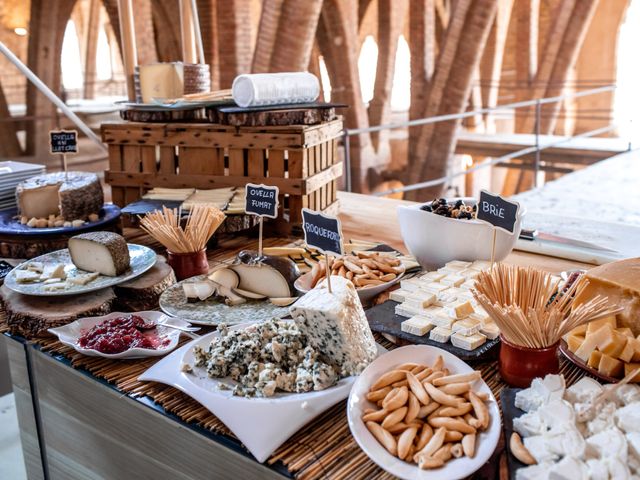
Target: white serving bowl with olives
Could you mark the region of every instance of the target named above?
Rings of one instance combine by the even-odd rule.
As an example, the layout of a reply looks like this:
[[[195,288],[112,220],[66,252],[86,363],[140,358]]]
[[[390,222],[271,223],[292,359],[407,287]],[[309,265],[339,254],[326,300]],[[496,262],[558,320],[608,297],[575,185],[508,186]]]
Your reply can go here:
[[[479,260],[491,260],[493,229],[491,225],[472,218],[453,218],[434,213],[424,208],[431,207],[432,202],[425,203],[398,207],[397,212],[402,238],[408,250],[417,260],[423,268],[434,269],[442,266],[449,261],[456,260],[470,261]],[[525,211],[521,208],[518,215],[513,235],[500,229],[496,229],[495,261],[501,261],[511,252],[520,234],[522,221]],[[453,205],[460,200],[467,206],[473,207],[477,202],[475,198],[467,197],[447,198],[448,204]]]

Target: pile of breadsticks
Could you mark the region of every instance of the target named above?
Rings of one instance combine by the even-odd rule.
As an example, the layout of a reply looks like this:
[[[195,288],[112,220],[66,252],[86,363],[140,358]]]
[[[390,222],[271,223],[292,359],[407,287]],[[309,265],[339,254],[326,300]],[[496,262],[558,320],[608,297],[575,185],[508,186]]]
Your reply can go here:
[[[329,259],[329,267],[332,275],[342,276],[352,281],[356,288],[363,288],[380,285],[384,283],[392,281],[406,270],[399,259],[379,252],[363,252],[359,251],[341,257]],[[311,268],[312,276],[311,288],[314,287],[326,277],[326,267],[325,262],[319,262]]]
[[[450,374],[444,365],[442,355],[430,366],[414,363],[403,364],[384,374],[373,383],[366,398],[378,407],[365,409],[362,419],[371,433],[390,453],[405,461],[417,463],[422,470],[441,467],[452,458],[458,458],[464,455],[471,458],[475,455],[478,433],[487,429],[490,423],[490,413],[485,403],[490,397],[484,392],[474,392],[472,384],[481,377],[479,371],[463,374]]]

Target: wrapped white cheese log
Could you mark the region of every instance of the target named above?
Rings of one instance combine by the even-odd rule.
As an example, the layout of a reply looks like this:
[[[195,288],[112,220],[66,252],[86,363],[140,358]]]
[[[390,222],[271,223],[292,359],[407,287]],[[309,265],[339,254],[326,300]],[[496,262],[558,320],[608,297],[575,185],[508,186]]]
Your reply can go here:
[[[232,93],[235,103],[241,107],[252,107],[257,106],[290,104],[314,102],[320,94],[320,86],[318,78],[313,74],[306,72],[290,72],[286,73],[244,74],[236,77],[232,86]]]

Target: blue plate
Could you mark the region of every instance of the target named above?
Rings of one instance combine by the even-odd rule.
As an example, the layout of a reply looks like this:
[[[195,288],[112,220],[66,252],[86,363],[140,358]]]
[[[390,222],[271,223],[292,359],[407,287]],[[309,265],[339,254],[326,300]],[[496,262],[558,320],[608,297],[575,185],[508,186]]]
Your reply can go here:
[[[83,225],[79,227],[68,227],[34,228],[21,224],[17,216],[17,209],[13,208],[0,211],[0,235],[41,236],[68,234],[78,234],[88,230],[94,230],[102,226],[110,223],[119,218],[121,214],[120,208],[116,205],[112,204],[105,204],[99,213],[99,219],[94,222],[87,222]]]

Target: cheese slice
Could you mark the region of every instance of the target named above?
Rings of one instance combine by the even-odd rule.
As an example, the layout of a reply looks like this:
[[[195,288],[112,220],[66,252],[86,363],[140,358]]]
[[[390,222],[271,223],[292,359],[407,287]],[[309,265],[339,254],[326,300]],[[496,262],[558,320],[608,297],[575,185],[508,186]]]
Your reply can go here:
[[[40,280],[40,273],[28,270],[24,270],[20,269],[15,271],[15,278],[17,283],[26,283],[35,282]]]
[[[451,260],[453,261],[450,261],[445,264],[445,268],[456,270],[462,270],[467,268],[471,266],[472,264],[471,262],[465,261],[455,260]]]
[[[409,305],[405,303],[400,304],[395,306],[395,314],[401,316],[409,318],[421,314],[425,311],[422,308]]]
[[[433,271],[425,274],[420,277],[421,280],[423,280],[431,282],[437,282],[446,276],[446,274],[435,271]]]
[[[574,352],[577,357],[586,362],[593,351],[597,348],[599,343],[604,342],[612,335],[612,330],[609,325],[605,325],[592,334],[588,335],[578,349]]]
[[[428,318],[418,315],[406,320],[401,323],[401,331],[415,335],[419,336],[423,336],[436,326],[430,322]]]
[[[429,338],[437,342],[442,343],[447,343],[452,335],[452,332],[450,328],[442,327],[438,326],[431,330]]]
[[[56,279],[62,279],[66,278],[66,276],[64,268],[64,264],[46,264],[40,278],[41,280]]]
[[[479,333],[475,333],[471,335],[465,335],[460,332],[456,332],[451,335],[451,343],[456,347],[469,351],[473,350],[477,348],[486,342],[486,337]]]
[[[602,354],[598,367],[598,371],[600,374],[615,377],[621,377],[624,369],[623,362],[606,354]]]
[[[640,257],[636,257],[609,263],[591,269],[585,275],[590,283],[575,297],[574,306],[586,302],[598,295],[606,297],[611,305],[619,306],[623,308],[622,312],[616,315],[619,327],[630,327],[635,335],[640,334]]]
[[[426,283],[422,284],[421,288],[426,291],[432,293],[439,294],[450,288],[449,285],[447,285],[440,283],[432,282],[430,283]]]
[[[406,279],[402,279],[400,282],[401,289],[405,291],[406,292],[415,292],[419,290],[421,286],[421,284],[420,280],[414,277],[415,278]]]
[[[587,363],[589,367],[596,369],[598,369],[598,368],[602,354],[600,351],[596,350],[593,350],[590,355]]]

